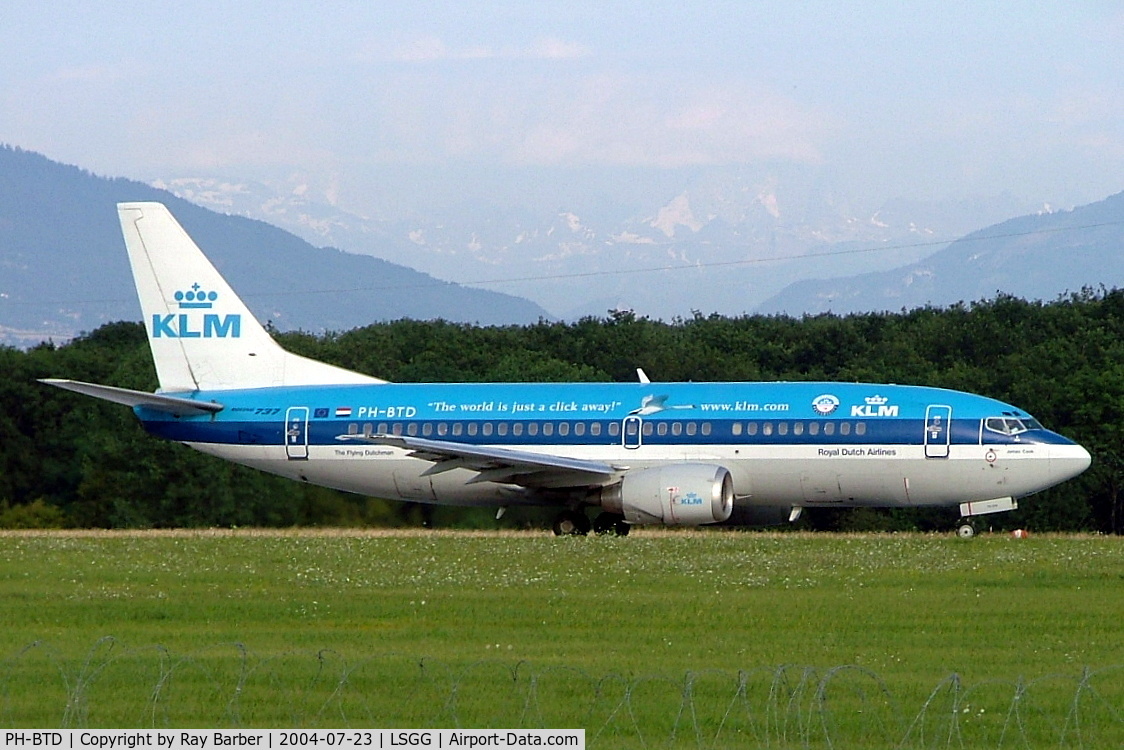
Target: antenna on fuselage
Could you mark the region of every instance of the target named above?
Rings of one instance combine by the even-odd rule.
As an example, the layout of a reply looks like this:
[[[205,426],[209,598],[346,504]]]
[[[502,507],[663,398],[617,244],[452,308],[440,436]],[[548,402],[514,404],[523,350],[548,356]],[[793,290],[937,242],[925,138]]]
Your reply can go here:
[[[643,369],[639,367],[635,369],[640,383],[645,385],[651,383],[651,381]]]

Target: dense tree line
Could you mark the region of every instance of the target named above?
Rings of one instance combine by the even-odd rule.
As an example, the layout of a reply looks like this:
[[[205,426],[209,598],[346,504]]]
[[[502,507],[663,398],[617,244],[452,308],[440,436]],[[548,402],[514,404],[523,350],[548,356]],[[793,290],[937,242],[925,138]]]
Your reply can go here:
[[[639,366],[656,380],[839,380],[933,385],[980,393],[1019,405],[1048,426],[1087,446],[1095,460],[1086,474],[1025,502],[1018,512],[988,518],[992,523],[1041,529],[1084,529],[1115,533],[1124,531],[1121,490],[1124,479],[1124,291],[1087,291],[1050,303],[1029,302],[1004,296],[978,304],[837,317],[701,316],[665,323],[622,313],[577,322],[495,327],[406,320],[327,335],[277,334],[283,346],[301,354],[394,381],[634,381]],[[148,527],[443,524],[494,525],[490,511],[419,507],[323,490],[248,470],[145,435],[130,410],[40,385],[37,377],[66,377],[152,391],[157,384],[142,326],[132,323],[109,324],[64,346],[44,344],[26,351],[0,347],[0,526]],[[825,528],[930,528],[951,523],[956,511],[809,512],[801,524]],[[542,523],[548,513],[508,513],[503,524]]]

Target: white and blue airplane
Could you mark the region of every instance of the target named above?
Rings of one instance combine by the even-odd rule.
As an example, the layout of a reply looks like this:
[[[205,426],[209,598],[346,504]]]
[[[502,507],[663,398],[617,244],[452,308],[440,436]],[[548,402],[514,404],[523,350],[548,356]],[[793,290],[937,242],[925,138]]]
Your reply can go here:
[[[497,519],[509,505],[556,506],[556,534],[627,533],[631,525],[767,524],[796,520],[804,508],[960,506],[959,535],[972,536],[975,516],[1016,509],[1018,499],[1078,475],[1090,465],[1090,453],[1016,407],[983,396],[929,387],[830,382],[656,383],[639,371],[636,383],[508,384],[396,384],[291,354],[273,340],[163,204],[125,202],[117,207],[160,385],[156,394],[56,378],[45,383],[132,407],[147,432],[235,462],[300,481],[398,501],[497,507]],[[600,509],[591,524],[586,509]]]

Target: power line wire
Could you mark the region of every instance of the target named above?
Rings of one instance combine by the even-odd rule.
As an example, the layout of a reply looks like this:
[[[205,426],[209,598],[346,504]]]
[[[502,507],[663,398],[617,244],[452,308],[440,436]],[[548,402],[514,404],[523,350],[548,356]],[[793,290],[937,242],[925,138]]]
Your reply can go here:
[[[608,276],[617,276],[674,271],[685,271],[754,265],[787,261],[896,251],[962,243],[1014,238],[1123,225],[1123,220],[1071,226],[1056,227],[986,235],[969,235],[954,239],[935,240],[858,248],[842,249],[760,258],[656,266],[627,269],[604,270],[483,279],[455,282],[436,279],[426,283],[363,286],[313,290],[291,290],[279,292],[247,292],[238,294],[244,299],[256,299],[279,296],[290,297],[296,296],[431,288],[448,285],[472,287],[541,281],[550,281]],[[122,298],[53,301],[8,301],[12,305],[78,305],[101,304],[127,301]],[[668,242],[664,243],[644,243],[644,246],[673,246],[685,243]]]

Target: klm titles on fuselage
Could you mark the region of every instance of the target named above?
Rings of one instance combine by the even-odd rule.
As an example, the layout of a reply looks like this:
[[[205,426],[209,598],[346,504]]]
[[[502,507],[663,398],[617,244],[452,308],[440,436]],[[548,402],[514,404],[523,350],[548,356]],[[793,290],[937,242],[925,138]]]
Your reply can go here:
[[[882,396],[875,395],[864,399],[865,403],[860,405],[851,405],[850,417],[870,418],[885,417],[899,417],[899,406],[888,404],[889,399]]]
[[[853,405],[849,416],[856,417],[874,418],[877,417],[899,417],[899,406],[895,405],[884,405],[874,406],[867,403],[862,405]]]
[[[241,330],[241,314],[220,315],[213,313],[181,313],[152,314],[151,338],[239,338]],[[174,295],[175,302],[181,310],[210,310],[218,296],[217,292],[202,290],[199,284],[195,283],[189,289],[176,291]]]

